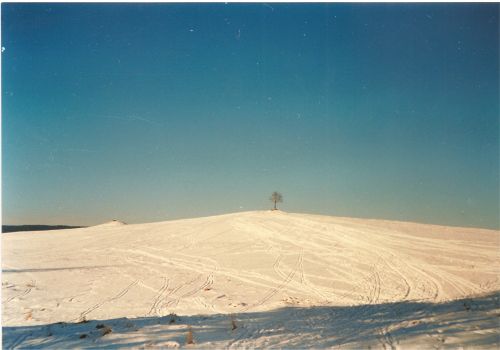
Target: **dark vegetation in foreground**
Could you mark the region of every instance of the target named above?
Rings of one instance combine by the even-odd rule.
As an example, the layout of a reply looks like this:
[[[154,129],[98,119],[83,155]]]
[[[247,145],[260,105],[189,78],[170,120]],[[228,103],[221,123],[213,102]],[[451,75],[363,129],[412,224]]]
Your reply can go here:
[[[172,314],[160,317],[119,318],[103,320],[84,319],[74,323],[57,323],[35,326],[3,327],[3,345],[4,349],[21,348],[92,348],[107,349],[130,348],[166,348],[171,346],[213,348],[229,347],[330,348],[339,346],[391,348],[414,341],[424,348],[463,347],[498,348],[500,344],[499,315],[499,291],[485,295],[440,303],[409,301],[351,306],[288,307],[262,312],[185,316]]]
[[[78,226],[56,225],[2,225],[2,233],[16,232],[27,231],[36,231],[55,230],[70,229],[83,228],[87,226]]]

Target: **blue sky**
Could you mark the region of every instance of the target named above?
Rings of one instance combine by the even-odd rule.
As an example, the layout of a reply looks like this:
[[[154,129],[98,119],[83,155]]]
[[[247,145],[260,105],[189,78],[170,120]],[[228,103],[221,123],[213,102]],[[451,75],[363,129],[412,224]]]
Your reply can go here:
[[[498,4],[107,4],[2,4],[2,177],[3,223],[8,224],[95,224],[115,218],[128,222],[144,222],[270,208],[269,195],[274,189],[283,193],[285,211],[403,220],[452,225],[499,228],[499,87]]]

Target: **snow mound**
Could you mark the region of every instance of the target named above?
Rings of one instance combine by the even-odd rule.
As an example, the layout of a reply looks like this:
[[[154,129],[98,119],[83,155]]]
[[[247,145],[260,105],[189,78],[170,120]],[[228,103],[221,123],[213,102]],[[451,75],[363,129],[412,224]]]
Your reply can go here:
[[[114,219],[110,221],[96,226],[101,227],[116,226],[120,226],[127,225],[127,224],[121,221]]]

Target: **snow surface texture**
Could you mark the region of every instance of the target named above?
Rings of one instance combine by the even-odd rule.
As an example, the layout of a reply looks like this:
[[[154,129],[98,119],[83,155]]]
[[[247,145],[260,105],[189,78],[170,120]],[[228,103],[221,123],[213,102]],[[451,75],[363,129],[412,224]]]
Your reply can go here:
[[[4,348],[146,348],[188,347],[239,348],[267,347],[284,348],[336,347],[347,348],[422,348],[461,347],[494,348],[499,346],[499,231],[438,226],[412,223],[285,213],[278,211],[260,211],[146,224],[127,225],[117,221],[88,228],[39,232],[2,234],[2,315]]]

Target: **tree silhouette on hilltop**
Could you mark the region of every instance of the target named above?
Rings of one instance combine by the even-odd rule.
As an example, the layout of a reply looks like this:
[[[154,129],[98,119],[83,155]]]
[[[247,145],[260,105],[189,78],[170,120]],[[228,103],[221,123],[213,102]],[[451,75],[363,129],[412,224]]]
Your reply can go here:
[[[276,192],[273,192],[270,198],[271,201],[274,202],[274,206],[273,210],[278,210],[277,205],[278,202],[283,202],[283,197],[281,193],[274,191]]]

